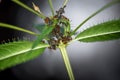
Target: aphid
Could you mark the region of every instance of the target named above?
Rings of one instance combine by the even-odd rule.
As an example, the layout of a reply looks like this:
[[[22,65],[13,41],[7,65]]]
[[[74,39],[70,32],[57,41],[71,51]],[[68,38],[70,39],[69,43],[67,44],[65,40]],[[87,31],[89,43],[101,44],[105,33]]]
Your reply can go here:
[[[63,15],[61,15],[61,18],[69,21],[69,19]]]
[[[71,36],[64,36],[62,37],[62,41],[65,45],[66,44],[73,39],[72,38]]]
[[[47,43],[48,45],[48,42],[45,38],[44,40],[43,38],[42,43]]]
[[[64,8],[67,6],[65,6],[61,8],[57,11],[56,11],[58,19],[59,18],[61,18],[61,16],[64,12],[65,14]]]
[[[56,40],[61,39],[62,39],[62,35],[63,37],[62,33],[55,33],[52,35],[58,39]]]
[[[48,17],[47,16],[44,20],[46,24],[51,25],[52,23],[51,19]]]
[[[56,50],[57,45],[58,47],[57,39],[56,41],[53,37],[52,39],[48,40],[49,45],[50,45],[49,49],[53,49]]]
[[[64,8],[67,6],[65,6],[61,8],[57,11],[56,12],[57,14],[61,14],[65,13]]]
[[[54,28],[52,32],[54,36],[55,35],[58,33],[59,35],[60,31],[60,27],[61,26],[57,25],[56,24],[55,29]]]
[[[56,15],[52,18],[54,18],[58,19],[58,16]]]
[[[67,36],[68,41],[71,41],[72,39],[72,37],[71,36]]]
[[[65,35],[62,39],[62,42],[65,44],[67,44],[68,40],[67,42],[67,37]]]
[[[71,39],[72,41],[71,37],[67,36],[70,34],[68,32],[68,34],[67,33],[68,31],[67,28],[69,24],[69,19],[63,15],[61,14],[65,13],[64,8],[67,6],[65,6],[61,8],[57,11],[56,12],[57,14],[52,18],[47,17],[44,19],[45,23],[49,25],[52,24],[52,20],[57,20],[58,22],[55,26],[55,27],[52,31],[49,36],[51,38],[48,40],[48,44],[50,45],[49,49],[53,49],[56,50],[56,47],[59,46],[60,41],[61,41],[65,44],[67,44]],[[66,33],[67,34],[68,35],[66,35],[63,35]]]

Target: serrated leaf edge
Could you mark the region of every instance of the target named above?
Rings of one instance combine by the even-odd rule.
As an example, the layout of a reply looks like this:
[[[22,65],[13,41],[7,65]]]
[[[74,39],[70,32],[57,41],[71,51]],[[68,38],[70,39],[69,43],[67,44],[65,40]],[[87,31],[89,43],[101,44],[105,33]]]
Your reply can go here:
[[[120,31],[115,31],[113,32],[101,33],[99,34],[88,36],[77,38],[79,35],[75,38],[75,40],[79,40],[92,37],[97,37],[98,36],[110,34],[119,33]]]
[[[45,48],[49,46],[50,45],[45,44],[47,45],[42,46],[38,46],[33,49],[31,48],[24,50],[23,50],[19,52],[17,52],[11,55],[11,54],[4,57],[1,57],[0,60],[6,59],[10,57],[16,56],[17,55],[22,54],[31,50],[32,52],[32,50],[36,50],[41,48]]]

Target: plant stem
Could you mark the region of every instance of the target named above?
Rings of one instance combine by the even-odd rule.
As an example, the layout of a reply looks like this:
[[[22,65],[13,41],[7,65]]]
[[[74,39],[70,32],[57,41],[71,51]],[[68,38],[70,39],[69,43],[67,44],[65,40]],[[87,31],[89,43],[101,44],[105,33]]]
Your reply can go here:
[[[64,0],[63,7],[66,6],[66,5],[68,1],[69,0]]]
[[[26,9],[31,12],[35,14],[41,18],[44,19],[47,17],[45,16],[44,15],[37,12],[33,9],[29,7],[20,1],[18,0],[12,0],[12,1]]]
[[[53,17],[54,15],[54,10],[53,5],[51,0],[48,0],[50,7],[52,14]]]
[[[101,8],[91,15],[80,24],[71,34],[72,35],[85,23],[90,19],[102,11],[111,6],[115,4],[120,2],[120,0],[115,0],[111,2]]]
[[[24,32],[30,34],[37,36],[38,34],[34,32],[21,28],[16,26],[4,23],[0,23],[0,27],[3,27],[12,29]]]
[[[70,80],[75,80],[72,69],[70,63],[66,50],[65,46],[66,47],[62,42],[59,47],[60,50],[65,64],[67,71],[67,72],[69,76]]]

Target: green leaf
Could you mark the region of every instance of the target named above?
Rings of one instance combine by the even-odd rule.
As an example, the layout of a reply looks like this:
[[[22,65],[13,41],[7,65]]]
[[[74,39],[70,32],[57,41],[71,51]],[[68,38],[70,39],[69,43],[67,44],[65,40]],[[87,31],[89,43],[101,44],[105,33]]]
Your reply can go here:
[[[45,24],[35,24],[34,27],[41,33],[45,27]]]
[[[19,42],[14,42],[3,44],[0,45],[0,70],[4,70],[5,69],[16,65],[29,60],[34,58],[42,54],[46,47],[48,47],[48,45],[46,44],[39,44],[38,46],[31,50],[31,45],[32,47],[33,42],[27,41],[17,41]]]
[[[114,21],[110,21],[99,24],[89,28],[85,30],[79,34],[77,35],[76,40],[78,40],[82,42],[88,42],[103,41],[110,40],[119,39],[120,37],[120,20],[112,20]]]
[[[32,48],[35,48],[42,40],[43,39],[48,35],[49,35],[49,33],[55,28],[52,26],[46,26],[43,30],[41,34],[42,35],[39,35],[33,44]]]
[[[99,13],[113,5],[118,4],[116,3],[120,3],[120,0],[113,0],[113,1],[107,4],[98,10],[87,18],[81,23],[80,24],[75,30],[74,28],[74,30],[71,34],[71,35],[75,34],[80,27],[82,27],[82,25],[83,25],[93,17]]]

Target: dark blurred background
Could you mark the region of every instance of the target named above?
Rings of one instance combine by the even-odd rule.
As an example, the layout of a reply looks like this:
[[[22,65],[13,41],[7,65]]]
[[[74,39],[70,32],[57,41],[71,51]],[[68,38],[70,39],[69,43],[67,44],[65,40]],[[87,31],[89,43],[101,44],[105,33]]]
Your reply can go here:
[[[91,43],[87,43],[77,42],[73,43],[67,47],[68,54],[70,58],[71,63],[76,80],[120,80],[120,40],[115,40],[113,41],[99,42]],[[0,71],[0,80],[6,80],[10,79],[13,80],[69,80],[62,58],[60,54],[59,50],[54,51],[47,49],[46,49],[43,55],[40,56],[35,59],[21,64],[5,70],[4,71]],[[37,32],[37,31],[33,26],[33,25],[43,23],[43,20],[42,20],[38,17],[25,9],[14,3],[9,0],[0,0],[0,22],[8,23],[14,25]],[[72,30],[73,29],[78,25],[91,14],[106,4],[114,0],[70,0],[68,3],[67,7],[65,9],[65,16],[67,16],[71,21]],[[79,32],[89,27],[99,23],[114,19],[119,19],[120,17],[120,4],[115,4],[117,5],[112,6],[109,8],[100,13],[89,21],[84,25],[83,25],[79,31]],[[24,39],[29,39],[34,41],[35,37],[25,33],[9,29],[3,28],[0,27],[0,43],[4,43],[3,39],[7,43],[9,38],[11,42],[13,38],[15,38]],[[48,16],[51,15],[49,6],[47,0],[19,0],[31,7],[32,7],[32,2],[39,6],[41,10],[44,14]],[[63,0],[53,0],[53,5],[54,3],[55,10],[57,10],[62,6]]]

